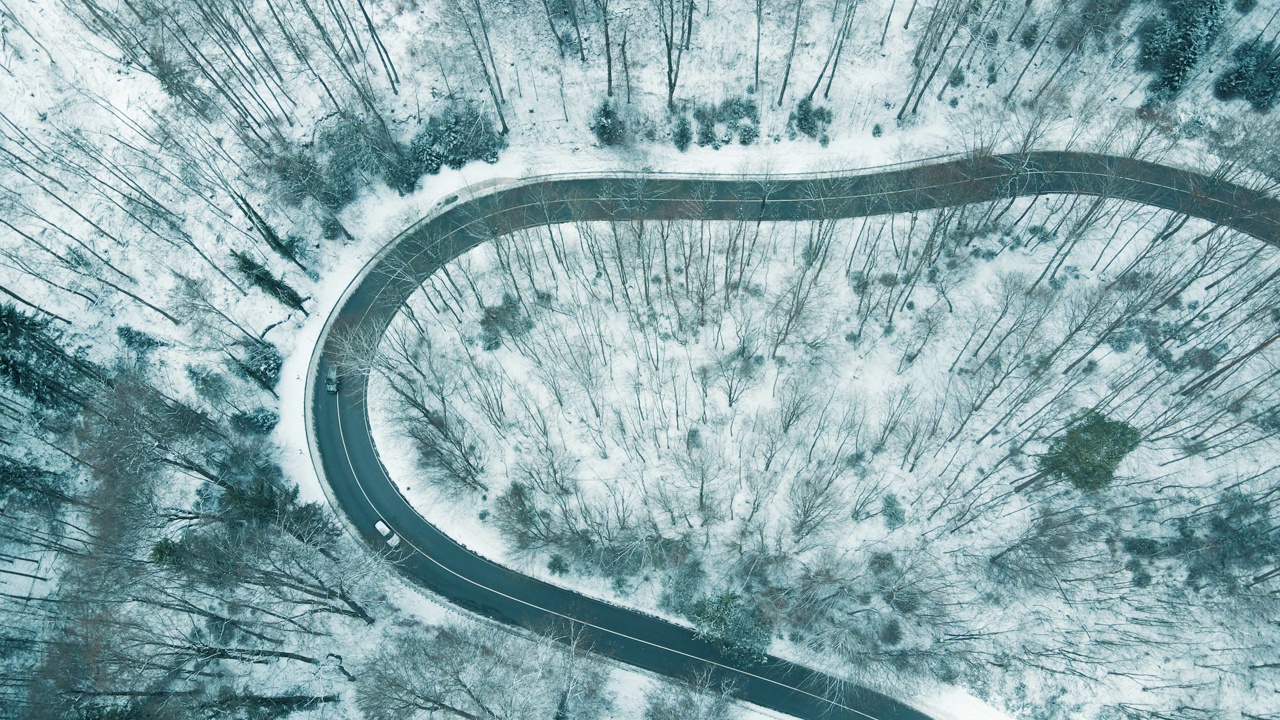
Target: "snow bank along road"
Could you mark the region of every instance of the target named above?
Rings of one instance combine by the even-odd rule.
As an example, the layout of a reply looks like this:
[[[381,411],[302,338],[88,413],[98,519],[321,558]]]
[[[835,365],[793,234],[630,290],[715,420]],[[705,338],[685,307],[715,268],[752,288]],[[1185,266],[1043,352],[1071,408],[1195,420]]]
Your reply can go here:
[[[733,684],[734,694],[747,701],[803,719],[927,720],[927,716],[899,701],[808,668],[771,657],[757,664],[731,659],[683,627],[536,580],[482,559],[420,517],[399,493],[380,461],[369,430],[365,376],[353,367],[340,367],[341,392],[327,394],[323,379],[330,365],[340,366],[345,337],[380,338],[404,301],[442,264],[495,235],[546,223],[616,219],[681,219],[791,221],[876,215],[1043,194],[1084,194],[1130,200],[1201,218],[1280,245],[1280,201],[1263,193],[1187,171],[1127,158],[1064,152],[1037,152],[1024,155],[976,156],[891,169],[816,176],[683,176],[632,174],[533,179],[503,186],[443,207],[398,236],[363,269],[332,313],[314,351],[309,378],[308,429],[313,458],[330,494],[356,530],[372,547],[388,549],[374,525],[380,519],[404,540],[389,556],[403,574],[451,603],[501,622],[537,631],[578,631],[589,647],[618,661],[676,678],[704,669]]]

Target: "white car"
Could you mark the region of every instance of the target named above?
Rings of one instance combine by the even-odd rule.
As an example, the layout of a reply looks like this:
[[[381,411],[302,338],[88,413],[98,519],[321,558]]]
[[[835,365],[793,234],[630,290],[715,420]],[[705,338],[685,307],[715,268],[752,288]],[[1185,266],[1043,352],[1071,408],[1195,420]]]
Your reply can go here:
[[[390,547],[395,548],[400,544],[400,538],[391,531],[384,521],[380,520],[375,522],[375,528],[379,534],[383,536]]]

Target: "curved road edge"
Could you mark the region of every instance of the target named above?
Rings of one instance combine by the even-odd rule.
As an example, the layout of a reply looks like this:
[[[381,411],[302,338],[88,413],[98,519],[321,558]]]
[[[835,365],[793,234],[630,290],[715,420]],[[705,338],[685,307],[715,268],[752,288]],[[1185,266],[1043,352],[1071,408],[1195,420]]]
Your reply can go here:
[[[375,548],[386,548],[373,523],[383,521],[405,541],[390,558],[407,577],[436,596],[489,618],[535,631],[576,628],[595,651],[634,666],[676,678],[704,668],[733,685],[735,696],[758,705],[802,718],[856,718],[860,720],[927,720],[927,716],[899,701],[811,669],[771,657],[757,664],[732,660],[688,630],[644,613],[605,603],[516,573],[474,554],[424,520],[398,492],[381,463],[369,432],[364,375],[344,373],[341,393],[328,395],[319,381],[340,351],[340,337],[379,338],[406,298],[440,265],[496,235],[544,223],[608,219],[679,219],[781,221],[869,216],[1044,194],[1080,194],[1134,201],[1205,219],[1274,244],[1280,243],[1280,202],[1266,194],[1192,172],[1128,158],[1067,152],[1037,152],[1020,155],[984,155],[884,170],[797,176],[724,177],[623,174],[531,179],[481,190],[432,212],[380,249],[351,282],[327,319],[312,354],[304,397],[309,449],[327,498],[343,510],[349,528]]]

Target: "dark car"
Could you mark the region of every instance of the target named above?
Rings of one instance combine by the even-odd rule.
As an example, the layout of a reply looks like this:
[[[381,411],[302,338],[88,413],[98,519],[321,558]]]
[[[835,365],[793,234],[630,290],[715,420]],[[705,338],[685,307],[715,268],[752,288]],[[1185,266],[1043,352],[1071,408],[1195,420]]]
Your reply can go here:
[[[327,392],[331,394],[335,394],[338,392],[340,383],[337,371],[335,367],[328,367],[325,377],[325,387]]]

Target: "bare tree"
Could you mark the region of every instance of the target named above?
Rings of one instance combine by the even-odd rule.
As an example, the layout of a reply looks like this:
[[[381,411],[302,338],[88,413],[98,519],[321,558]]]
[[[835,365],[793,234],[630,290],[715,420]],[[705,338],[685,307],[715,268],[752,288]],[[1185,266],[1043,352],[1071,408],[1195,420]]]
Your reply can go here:
[[[675,107],[674,97],[679,81],[684,56],[691,46],[694,29],[695,0],[649,0],[663,44],[665,55],[667,100],[668,111],[673,111]]]
[[[603,668],[580,656],[574,645],[563,646],[547,637],[531,641],[494,628],[473,625],[419,628],[400,632],[359,672],[356,703],[369,718],[414,718],[440,715],[471,720],[516,720],[520,718],[564,716],[590,720],[609,710],[612,701],[604,693]]]
[[[792,33],[778,96],[776,103],[778,107],[782,107],[798,40],[804,4],[804,0],[793,0],[794,6],[794,15],[792,23]]]
[[[509,131],[503,108],[506,102],[490,38],[488,23],[481,0],[450,0],[446,7],[447,17],[459,27],[466,36],[474,54],[499,119],[501,133],[506,135]]]

